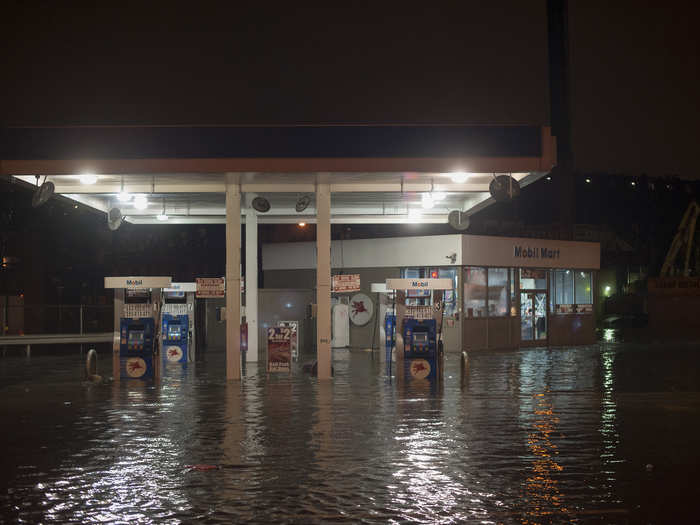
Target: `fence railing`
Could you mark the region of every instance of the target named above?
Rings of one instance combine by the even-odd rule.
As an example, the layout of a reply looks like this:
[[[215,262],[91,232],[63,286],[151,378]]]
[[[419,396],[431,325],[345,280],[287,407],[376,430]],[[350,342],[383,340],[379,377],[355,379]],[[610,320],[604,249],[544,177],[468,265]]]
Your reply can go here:
[[[10,305],[6,307],[0,304],[0,335],[28,335],[51,334],[84,334],[114,331],[113,305],[109,305]]]

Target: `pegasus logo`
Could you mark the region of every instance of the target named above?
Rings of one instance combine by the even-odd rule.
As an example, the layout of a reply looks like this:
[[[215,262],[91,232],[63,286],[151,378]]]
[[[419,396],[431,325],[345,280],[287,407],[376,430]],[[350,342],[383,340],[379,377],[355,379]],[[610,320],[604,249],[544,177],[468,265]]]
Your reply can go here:
[[[128,366],[130,372],[133,372],[140,369],[144,368],[139,361],[131,361]]]

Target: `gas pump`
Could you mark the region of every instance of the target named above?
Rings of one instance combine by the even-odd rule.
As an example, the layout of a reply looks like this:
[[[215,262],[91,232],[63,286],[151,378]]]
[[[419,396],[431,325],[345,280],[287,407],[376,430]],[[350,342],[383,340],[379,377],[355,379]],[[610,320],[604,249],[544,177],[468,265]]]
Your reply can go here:
[[[158,367],[156,359],[157,347],[156,343],[157,325],[161,289],[170,285],[171,277],[105,277],[105,288],[115,288],[115,323],[118,328],[114,343],[114,377],[124,379],[150,379],[156,377]]]
[[[161,311],[160,349],[164,364],[175,363],[185,364],[194,360],[195,342],[194,332],[195,328],[194,320],[196,283],[171,283],[170,287],[163,290]]]
[[[442,316],[442,296],[444,290],[450,290],[454,287],[451,279],[407,279],[387,279],[386,284],[387,289],[396,290],[395,319],[387,318],[387,346],[389,342],[390,326],[394,325],[396,344],[397,376],[409,380],[435,380],[441,377],[443,356],[441,340]],[[431,299],[427,305],[406,306],[406,290],[429,290]]]

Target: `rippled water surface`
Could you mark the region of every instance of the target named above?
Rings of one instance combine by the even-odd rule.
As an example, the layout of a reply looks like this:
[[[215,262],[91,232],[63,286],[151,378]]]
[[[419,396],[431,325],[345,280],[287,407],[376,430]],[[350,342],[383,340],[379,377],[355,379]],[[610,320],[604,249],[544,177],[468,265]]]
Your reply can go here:
[[[17,353],[0,359],[0,416],[1,420],[0,522],[238,523],[387,522],[457,523],[648,522],[695,522],[699,498],[700,396],[699,348],[608,344],[576,349],[540,349],[472,354],[469,381],[461,385],[458,356],[448,355],[444,382],[440,385],[408,384],[387,379],[382,365],[366,352],[336,352],[334,364],[336,375],[332,383],[322,383],[298,370],[291,376],[270,377],[251,366],[241,383],[224,381],[223,355],[210,352],[205,362],[166,373],[158,384],[134,381],[105,387],[82,385],[82,359],[78,355],[18,357]],[[218,465],[218,470],[192,471],[188,465]]]

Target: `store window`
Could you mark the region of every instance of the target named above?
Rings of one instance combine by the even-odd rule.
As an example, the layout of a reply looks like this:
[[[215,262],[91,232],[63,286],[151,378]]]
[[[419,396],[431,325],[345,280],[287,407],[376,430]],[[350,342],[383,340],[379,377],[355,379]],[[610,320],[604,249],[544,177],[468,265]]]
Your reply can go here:
[[[583,271],[574,271],[575,275],[574,279],[575,285],[575,303],[578,305],[592,305],[592,298],[591,272]]]
[[[438,271],[439,278],[451,278],[453,285],[453,289],[444,291],[443,301],[444,303],[444,314],[447,316],[451,316],[455,314],[457,310],[457,268],[440,268]]]
[[[429,278],[451,278],[453,285],[453,290],[444,290],[443,300],[445,309],[444,313],[448,316],[454,315],[457,310],[457,295],[456,291],[457,281],[457,268],[403,268],[401,271],[401,277],[410,279]],[[406,290],[406,306],[427,306],[432,305],[432,299],[433,295],[430,290]]]
[[[509,287],[508,268],[488,268],[488,308],[489,316],[494,317],[502,317],[508,315],[508,304],[510,292]]]
[[[538,289],[543,290],[547,288],[546,270],[526,268],[520,268],[520,290],[529,290]]]
[[[570,269],[566,270],[552,270],[550,274],[551,285],[550,294],[550,307],[553,313],[573,313],[592,312],[592,293],[591,272]]]
[[[487,313],[486,301],[487,295],[487,272],[485,268],[475,267],[466,267],[464,270],[464,313],[467,318],[482,317],[486,317]]]
[[[574,299],[574,276],[572,270],[551,270],[550,309],[555,313],[569,313],[573,311]]]

